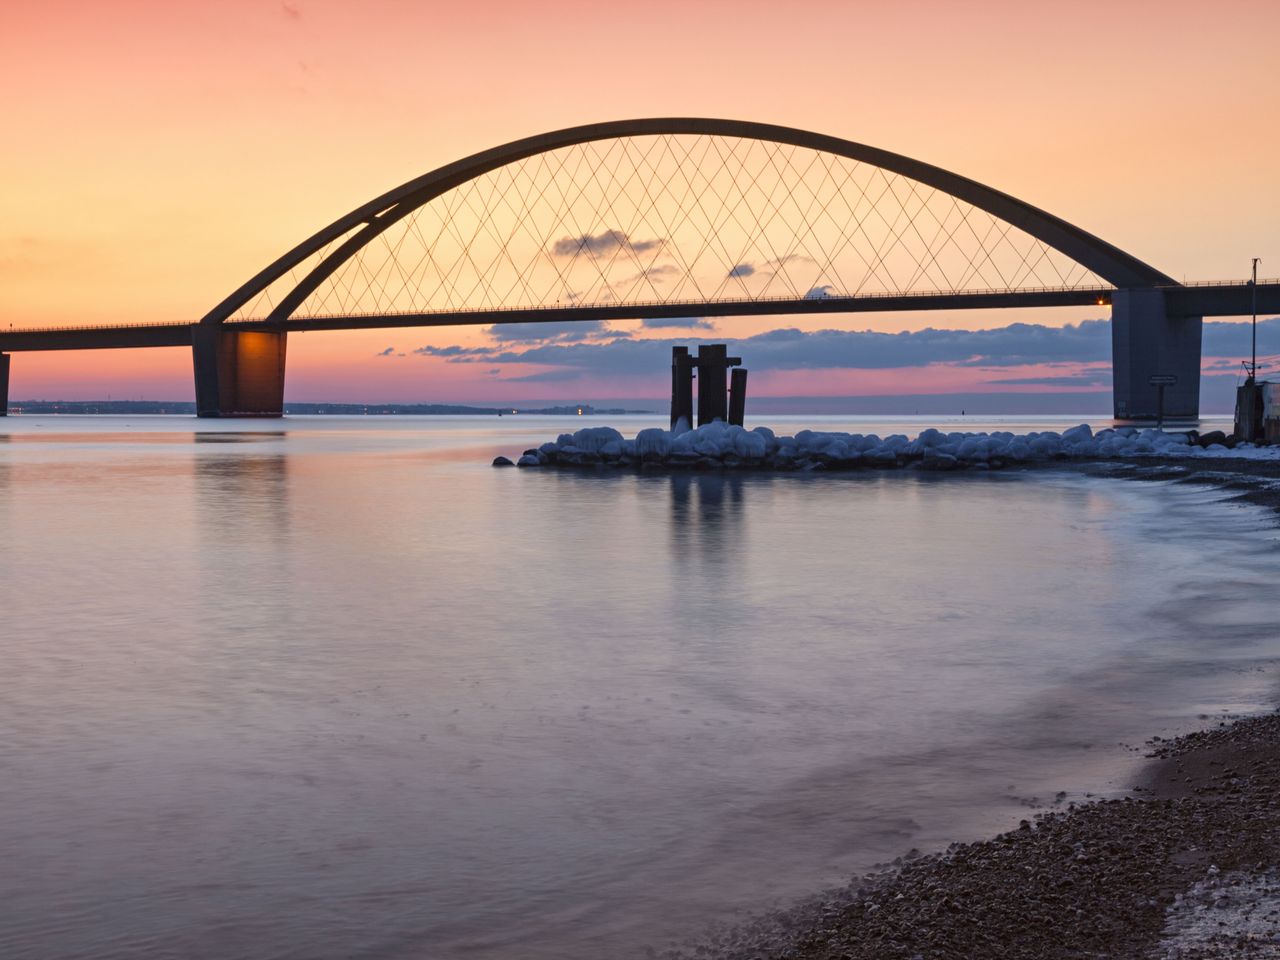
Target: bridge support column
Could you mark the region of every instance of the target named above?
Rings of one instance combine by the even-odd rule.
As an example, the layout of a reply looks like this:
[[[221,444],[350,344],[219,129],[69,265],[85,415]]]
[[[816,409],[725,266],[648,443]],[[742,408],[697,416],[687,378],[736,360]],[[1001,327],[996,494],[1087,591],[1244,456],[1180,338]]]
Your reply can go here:
[[[1114,415],[1117,419],[1154,420],[1158,417],[1159,387],[1150,384],[1150,377],[1173,375],[1178,381],[1164,388],[1164,414],[1165,418],[1196,419],[1199,415],[1202,318],[1197,316],[1170,316],[1166,308],[1164,292],[1158,289],[1117,289],[1112,298],[1113,386]]]
[[[193,326],[192,340],[197,412],[198,417],[278,417],[282,415],[287,333],[282,332],[234,331],[212,325]]]
[[[9,354],[0,353],[0,416],[7,416],[8,391],[10,363],[11,359]]]

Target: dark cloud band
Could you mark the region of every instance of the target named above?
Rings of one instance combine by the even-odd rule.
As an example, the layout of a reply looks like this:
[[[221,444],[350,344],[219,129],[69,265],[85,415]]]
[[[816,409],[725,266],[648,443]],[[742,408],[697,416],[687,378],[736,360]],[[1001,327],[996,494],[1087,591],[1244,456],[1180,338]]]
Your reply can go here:
[[[941,364],[969,367],[1001,368],[1041,364],[1103,364],[1111,362],[1111,322],[1099,319],[1058,327],[1021,323],[985,330],[928,329],[898,333],[782,328],[728,342],[733,353],[742,355],[753,368],[763,370],[892,369]],[[698,345],[698,339],[635,339],[597,328],[591,337],[578,338],[577,342],[530,337],[524,347],[511,347],[512,336],[504,338],[505,343],[487,347],[424,347],[415,352],[461,362],[532,364],[575,371],[580,375],[615,376],[651,375],[674,344]],[[1204,324],[1204,356],[1232,358],[1245,355],[1250,347],[1248,322],[1217,322]],[[1259,354],[1280,354],[1280,317],[1258,322]],[[1105,374],[1089,383],[1106,382]]]

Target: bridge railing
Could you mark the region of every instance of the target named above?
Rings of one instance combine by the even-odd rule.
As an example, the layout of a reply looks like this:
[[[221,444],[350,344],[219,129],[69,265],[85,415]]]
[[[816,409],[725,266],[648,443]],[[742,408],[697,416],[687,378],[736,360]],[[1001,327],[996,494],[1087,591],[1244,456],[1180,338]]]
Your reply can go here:
[[[1167,287],[1163,289],[1176,289],[1180,287],[1213,287],[1217,288],[1226,287],[1247,287],[1252,284],[1252,280],[1228,280],[1226,281],[1184,281],[1176,287]],[[1257,282],[1258,286],[1280,286],[1280,278],[1266,279],[1260,278]]]
[[[92,325],[67,325],[36,327],[22,327],[0,328],[0,336],[7,334],[19,334],[73,332],[104,330],[151,329],[191,326],[190,322],[176,321],[143,321],[141,322]]]
[[[978,288],[950,291],[925,290],[911,291],[879,291],[848,296],[828,296],[809,298],[788,296],[696,301],[662,300],[560,304],[541,306],[511,306],[466,308],[442,310],[365,312],[340,315],[356,319],[384,316],[451,315],[475,314],[479,316],[507,313],[526,313],[532,310],[559,313],[584,313],[594,308],[657,308],[688,307],[691,315],[701,306],[713,304],[720,308],[737,304],[793,303],[812,298],[829,302],[905,299],[927,299],[931,297],[977,297],[1010,294],[1095,293],[1101,295],[1111,294],[1116,288],[1110,285],[1063,286],[1017,288]],[[0,342],[5,334],[35,334],[105,330],[150,329],[191,325],[180,322],[154,321],[104,325],[67,325],[0,329]],[[1197,288],[1240,288],[1249,286],[1250,280],[1190,281],[1162,289]],[[262,324],[266,318],[241,318],[224,322],[226,326]],[[294,323],[332,318],[327,315],[315,314],[290,318]],[[1258,280],[1258,286],[1280,286],[1280,278]]]
[[[297,314],[289,318],[291,322],[300,323],[310,319],[321,320],[338,316],[356,319],[389,316],[446,315],[524,313],[531,311],[584,312],[594,309],[634,308],[640,310],[655,308],[689,307],[692,313],[702,306],[714,305],[719,308],[736,305],[796,303],[817,300],[831,302],[850,301],[941,298],[1014,294],[1094,293],[1107,294],[1116,290],[1112,285],[1053,286],[1010,288],[974,288],[950,291],[928,290],[882,291],[860,293],[850,296],[829,295],[810,297],[783,296],[744,298],[723,298],[702,301],[658,300],[601,301],[588,303],[558,303],[551,305],[523,305],[394,311],[351,312],[338,315],[316,314],[305,315]],[[225,321],[226,325],[261,324],[265,318],[238,318]]]

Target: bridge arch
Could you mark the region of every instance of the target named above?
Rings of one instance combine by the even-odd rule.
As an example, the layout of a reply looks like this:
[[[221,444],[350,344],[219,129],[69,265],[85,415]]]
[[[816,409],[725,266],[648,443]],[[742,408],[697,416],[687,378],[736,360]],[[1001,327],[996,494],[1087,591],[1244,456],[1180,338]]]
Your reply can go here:
[[[431,171],[373,199],[325,227],[263,269],[207,313],[200,323],[214,325],[236,318],[278,323],[289,320],[304,303],[390,230],[433,201],[504,168],[566,148],[628,138],[665,137],[707,137],[792,147],[865,165],[925,186],[984,213],[1029,237],[1116,288],[1144,288],[1176,285],[1174,279],[1088,232],[1030,204],[961,175],[890,151],[799,129],[744,121],[697,118],[652,118],[585,125],[530,137],[486,150]],[[626,232],[599,222],[580,233],[581,242],[627,247],[634,256],[636,245]],[[270,288],[280,295],[267,300],[268,313],[264,316],[244,312]],[[728,263],[728,279],[737,271],[755,268]],[[683,298],[695,309],[700,298]],[[547,304],[524,303],[528,308]],[[813,292],[826,289],[816,283]],[[939,236],[947,227],[939,223]]]

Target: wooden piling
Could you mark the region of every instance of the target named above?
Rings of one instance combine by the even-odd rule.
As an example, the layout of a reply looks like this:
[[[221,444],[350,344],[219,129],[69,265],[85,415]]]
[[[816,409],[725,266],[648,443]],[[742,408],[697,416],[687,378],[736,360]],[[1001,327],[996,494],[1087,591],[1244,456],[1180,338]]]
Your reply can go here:
[[[727,344],[701,344],[697,359],[698,373],[698,426],[708,424],[716,420],[725,420],[727,411],[726,376],[728,365]]]
[[[731,370],[730,377],[728,423],[742,426],[744,422],[747,379],[748,371],[740,366]]]
[[[670,426],[673,430],[681,418],[692,428],[694,419],[692,382],[694,361],[690,358],[688,347],[677,346],[672,348],[672,389],[670,415]]]

